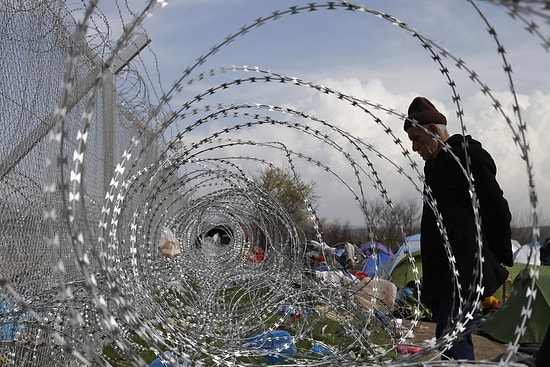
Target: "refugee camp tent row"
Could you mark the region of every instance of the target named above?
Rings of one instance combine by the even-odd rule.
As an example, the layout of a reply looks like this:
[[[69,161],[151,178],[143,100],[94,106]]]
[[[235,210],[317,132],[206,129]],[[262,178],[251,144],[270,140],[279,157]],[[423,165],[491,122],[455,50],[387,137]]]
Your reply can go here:
[[[403,288],[411,281],[415,280],[415,275],[413,271],[413,263],[409,260],[414,260],[414,264],[418,270],[418,278],[422,278],[422,267],[420,241],[420,234],[415,234],[407,237],[405,241],[390,259],[386,263],[385,267],[382,273],[387,275],[387,279],[393,282],[399,288]],[[512,240],[512,250],[514,254],[514,263],[528,263],[529,245],[521,246],[517,240]],[[531,263],[536,263],[536,260],[531,260]],[[408,252],[411,256],[406,256]]]

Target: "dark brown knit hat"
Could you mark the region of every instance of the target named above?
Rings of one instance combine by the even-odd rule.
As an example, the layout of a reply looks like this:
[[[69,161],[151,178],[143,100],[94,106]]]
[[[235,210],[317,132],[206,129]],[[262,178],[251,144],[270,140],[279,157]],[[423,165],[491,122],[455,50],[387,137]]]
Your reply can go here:
[[[416,97],[409,106],[408,111],[408,116],[405,120],[404,125],[404,129],[405,131],[413,125],[413,121],[417,122],[417,124],[423,125],[432,123],[437,124],[441,124],[446,125],[447,123],[446,117],[438,111],[434,105],[427,99],[424,97]]]

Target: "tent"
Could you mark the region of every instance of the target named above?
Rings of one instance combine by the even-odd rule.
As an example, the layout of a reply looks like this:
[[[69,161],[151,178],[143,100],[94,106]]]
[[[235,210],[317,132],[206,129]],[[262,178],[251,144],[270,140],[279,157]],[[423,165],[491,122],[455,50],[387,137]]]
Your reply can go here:
[[[388,279],[392,281],[399,288],[404,288],[408,282],[415,279],[416,277],[421,278],[422,276],[422,267],[420,241],[420,234],[415,234],[406,238],[406,240],[399,249],[386,264],[385,270],[388,275]],[[415,265],[418,270],[417,277],[413,272],[413,267],[409,260],[405,250],[406,250],[406,243],[408,246],[410,255],[414,258]],[[519,242],[515,240],[512,240],[512,249],[516,250],[520,248]]]
[[[370,277],[374,277],[376,275],[383,279],[387,279],[389,274],[388,274],[385,266],[390,259],[391,259],[391,255],[383,253],[376,253],[365,258],[356,266],[355,270],[366,274]]]
[[[384,266],[393,254],[392,250],[388,248],[379,242],[375,241],[368,241],[360,246],[360,249],[364,256],[363,260],[356,266],[355,270],[365,273],[370,277],[377,275],[385,280],[388,276],[385,270]]]
[[[540,258],[540,243],[537,241],[533,247],[533,243],[526,244],[522,246],[513,253],[513,258],[515,263],[529,264],[534,265],[541,265]]]
[[[393,255],[393,253],[391,249],[389,249],[381,243],[376,241],[368,241],[360,246],[360,250],[362,251],[365,256],[369,256],[375,251],[376,253],[389,255],[389,256]]]
[[[535,267],[524,265],[526,264],[517,264],[509,268],[511,276],[517,274],[513,281],[510,297],[501,305],[501,308],[491,314],[488,318],[486,322],[482,324],[478,330],[479,333],[485,334],[501,342],[506,343],[511,342],[515,340],[515,332],[522,318],[523,309],[527,306],[527,291],[532,281],[531,272]],[[520,337],[519,344],[541,344],[543,339],[550,324],[550,266],[542,266],[537,268],[539,276],[535,283],[536,287],[536,295],[532,300],[532,313],[525,327],[525,331],[524,335]]]
[[[512,246],[512,251],[514,255],[522,246],[517,240],[513,239],[511,240]]]
[[[420,234],[416,234],[406,238],[406,241],[401,245],[399,249],[386,263],[384,267],[384,272],[388,275],[388,279],[392,281],[399,288],[404,288],[408,282],[416,278],[420,278],[422,274],[422,267],[420,247]],[[418,269],[418,273],[415,277],[412,264],[409,260],[409,256],[407,255],[407,251],[414,260],[416,268]]]

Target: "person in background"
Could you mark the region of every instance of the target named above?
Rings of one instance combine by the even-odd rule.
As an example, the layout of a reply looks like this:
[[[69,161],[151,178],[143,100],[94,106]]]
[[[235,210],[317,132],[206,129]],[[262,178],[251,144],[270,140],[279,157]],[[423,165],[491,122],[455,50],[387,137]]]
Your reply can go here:
[[[543,244],[540,249],[540,259],[541,265],[550,265],[550,237],[548,237]]]
[[[507,279],[508,272],[503,265],[513,266],[510,223],[511,216],[507,202],[496,179],[497,168],[490,154],[472,137],[458,134],[450,136],[447,129],[447,120],[427,98],[415,97],[408,109],[408,115],[404,123],[404,129],[412,143],[412,149],[420,155],[425,162],[424,170],[425,182],[421,229],[421,251],[423,271],[421,290],[421,302],[432,309],[436,326],[436,335],[438,339],[447,331],[452,330],[452,320],[459,312],[458,293],[466,300],[474,298],[481,275],[474,271],[480,255],[485,259],[482,266],[482,299],[493,294]],[[475,360],[471,331],[468,327],[466,332],[443,354],[442,359],[454,359]],[[470,188],[466,175],[466,155],[470,158],[470,168],[479,205],[479,222],[476,218]],[[446,231],[452,253],[452,261],[448,258],[444,246],[444,241],[437,219],[440,214]],[[477,228],[481,224],[482,253],[478,255]],[[459,287],[451,270],[451,261],[455,263]],[[431,207],[429,191],[435,202],[435,208]],[[460,160],[460,164],[454,159],[453,154]]]

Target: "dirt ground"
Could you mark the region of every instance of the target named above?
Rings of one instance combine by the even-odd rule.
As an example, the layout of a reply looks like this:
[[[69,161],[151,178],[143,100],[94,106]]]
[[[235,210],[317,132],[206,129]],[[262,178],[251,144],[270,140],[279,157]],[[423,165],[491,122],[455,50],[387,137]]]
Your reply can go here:
[[[475,356],[477,361],[489,361],[505,352],[507,349],[507,345],[490,339],[481,335],[474,334],[473,339],[475,351]],[[414,330],[414,337],[406,339],[412,344],[419,345],[426,345],[429,340],[435,337],[435,323],[420,321]],[[427,355],[424,359],[431,359]],[[402,326],[407,327],[407,322]]]

